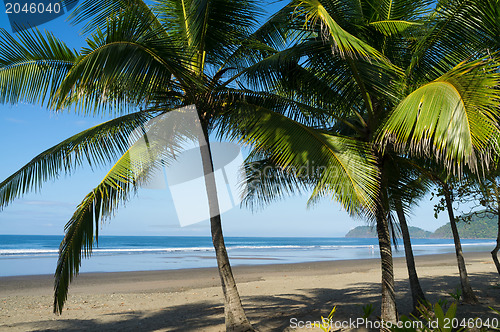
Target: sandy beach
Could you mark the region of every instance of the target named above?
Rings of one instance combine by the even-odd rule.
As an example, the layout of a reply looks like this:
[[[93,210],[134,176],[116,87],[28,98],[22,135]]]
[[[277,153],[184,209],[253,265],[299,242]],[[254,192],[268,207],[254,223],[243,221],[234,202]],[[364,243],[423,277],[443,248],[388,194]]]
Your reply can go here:
[[[52,299],[53,279],[52,275],[9,277],[0,277],[0,331],[7,331],[189,331],[224,331],[223,301],[217,270],[213,268],[201,269],[81,274],[71,286],[68,300],[62,316],[52,314]],[[380,268],[378,259],[338,261],[281,265],[245,266],[234,267],[234,272],[245,309],[251,322],[261,331],[278,331],[291,330],[291,318],[300,321],[313,321],[327,315],[333,306],[337,305],[336,320],[356,319],[362,315],[361,305],[372,303],[376,309],[374,315],[379,311]],[[500,280],[488,253],[469,253],[465,255],[471,283],[481,303],[477,306],[459,305],[459,317],[470,318],[500,317],[490,313],[488,306],[500,308]],[[448,293],[453,292],[459,284],[458,272],[455,256],[451,254],[415,257],[423,289],[432,303],[440,299],[453,300]],[[398,257],[395,261],[396,288],[399,312],[406,315],[411,309],[411,299],[404,260]]]

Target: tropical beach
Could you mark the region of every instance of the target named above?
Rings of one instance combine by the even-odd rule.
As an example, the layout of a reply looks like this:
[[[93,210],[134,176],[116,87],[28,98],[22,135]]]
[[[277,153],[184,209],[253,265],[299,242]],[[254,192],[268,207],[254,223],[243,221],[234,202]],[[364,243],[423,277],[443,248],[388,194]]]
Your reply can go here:
[[[52,313],[53,279],[52,275],[7,277],[0,278],[0,331],[32,331],[49,330],[82,331],[225,331],[224,318],[219,277],[216,268],[180,270],[81,274],[72,285],[67,304],[61,315],[57,316]],[[345,321],[362,317],[362,306],[372,303],[376,309],[369,319],[375,320],[380,313],[376,305],[379,300],[380,284],[380,268],[378,259],[333,261],[279,265],[239,266],[233,269],[242,298],[244,307],[252,324],[261,331],[286,331],[298,326],[300,321],[318,321],[337,305],[334,321]],[[500,308],[500,289],[494,265],[488,253],[469,253],[465,255],[472,284],[480,299],[480,305],[458,305],[458,318],[500,318],[487,307]],[[447,293],[453,293],[460,284],[454,254],[416,256],[420,280],[429,300],[436,303],[440,298],[451,303],[454,299]],[[396,294],[400,312],[405,315],[412,311],[412,305],[404,258],[395,258]],[[356,332],[364,329],[349,329]]]
[[[41,3],[6,3],[0,31],[0,260],[0,328],[7,330],[140,330],[248,332],[304,329],[427,332],[487,329],[499,326],[500,216],[500,0],[160,0],[88,0]]]

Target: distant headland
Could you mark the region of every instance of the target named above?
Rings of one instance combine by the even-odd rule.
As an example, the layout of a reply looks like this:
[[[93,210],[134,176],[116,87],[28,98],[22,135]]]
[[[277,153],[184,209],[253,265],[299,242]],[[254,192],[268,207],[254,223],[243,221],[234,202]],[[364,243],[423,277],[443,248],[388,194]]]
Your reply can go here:
[[[458,230],[461,238],[466,239],[496,239],[498,228],[497,220],[484,217],[484,218],[473,217],[470,223],[460,222],[457,223]],[[438,228],[435,232],[431,232],[418,227],[410,226],[409,230],[411,238],[438,238],[447,239],[452,238],[450,223],[448,223]],[[377,238],[375,227],[367,226],[358,226],[347,233],[344,237],[351,238]]]

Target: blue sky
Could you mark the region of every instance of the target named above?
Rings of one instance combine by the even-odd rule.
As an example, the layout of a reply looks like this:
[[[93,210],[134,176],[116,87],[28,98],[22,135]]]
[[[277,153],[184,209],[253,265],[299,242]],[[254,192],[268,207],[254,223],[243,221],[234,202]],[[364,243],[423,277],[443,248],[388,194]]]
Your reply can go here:
[[[291,198],[274,204],[258,212],[252,212],[245,209],[234,209],[222,214],[223,225],[226,236],[344,236],[349,229],[366,224],[361,220],[354,220],[343,211],[337,203],[326,199],[312,208],[306,209],[307,196]],[[57,113],[32,105],[21,104],[17,105],[0,105],[0,181],[2,181],[38,154],[68,137],[106,120],[100,117],[82,117],[68,112]],[[24,198],[17,200],[0,212],[0,234],[63,234],[64,226],[81,200],[97,185],[106,173],[107,169],[92,170],[83,167],[70,176],[63,176],[57,181],[46,183],[39,193],[28,194]],[[100,235],[179,235],[210,236],[210,230],[208,221],[180,228],[169,191],[141,189],[136,197],[119,209],[114,219],[101,226]],[[72,26],[62,17],[38,27],[50,31],[73,47],[78,48],[84,45],[84,39],[79,33],[79,27]],[[432,202],[427,196],[419,206],[415,206],[409,223],[432,231],[447,222],[443,213],[437,221],[433,216]],[[6,13],[0,13],[0,26],[11,32]]]

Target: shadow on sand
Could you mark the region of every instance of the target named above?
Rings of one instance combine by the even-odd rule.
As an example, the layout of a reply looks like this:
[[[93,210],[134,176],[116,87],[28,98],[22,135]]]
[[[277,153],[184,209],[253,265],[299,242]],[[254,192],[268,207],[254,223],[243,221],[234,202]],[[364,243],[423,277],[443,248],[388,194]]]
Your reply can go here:
[[[326,316],[335,304],[338,308],[334,319],[341,320],[355,319],[363,315],[361,306],[372,303],[376,309],[373,315],[378,315],[380,285],[376,283],[360,283],[344,289],[335,289],[335,284],[328,288],[304,289],[298,294],[282,294],[271,296],[243,297],[243,302],[249,318],[256,328],[262,331],[283,331],[289,327],[291,318],[304,321],[318,321],[322,315]],[[53,331],[154,331],[202,331],[217,326],[224,330],[223,305],[218,306],[208,302],[199,302],[188,305],[166,306],[157,312],[139,311],[127,313],[115,313],[107,315],[119,315],[115,321],[106,323],[90,319],[64,319],[40,321],[35,323],[21,323],[7,327],[18,330]],[[471,282],[481,303],[475,306],[460,304],[457,315],[461,318],[499,318],[488,307],[500,308],[500,288],[495,286],[498,282],[498,276],[495,272],[470,274]],[[453,292],[459,284],[458,275],[449,277],[421,278],[421,284],[430,301],[434,303],[439,299],[453,300],[449,293]],[[398,281],[396,285],[400,313],[405,314],[411,311],[411,297],[407,281]]]

